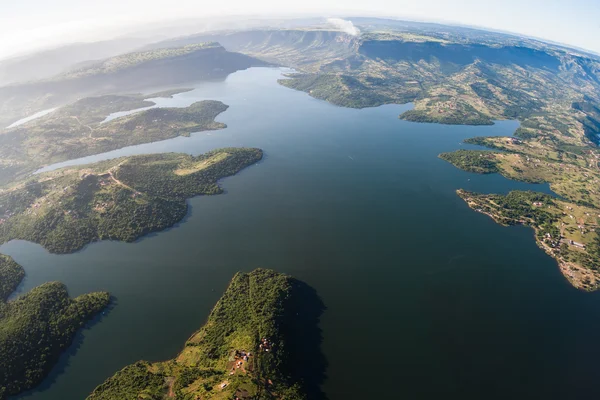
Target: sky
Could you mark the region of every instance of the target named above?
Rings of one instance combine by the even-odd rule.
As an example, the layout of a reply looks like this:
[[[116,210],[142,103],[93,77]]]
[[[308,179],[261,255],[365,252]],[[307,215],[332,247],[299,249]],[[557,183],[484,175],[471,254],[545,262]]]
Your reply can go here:
[[[364,15],[468,25],[507,31],[546,39],[579,47],[600,53],[600,0],[367,0],[297,0],[293,1],[269,0],[97,0],[0,0],[0,58],[70,42],[102,40],[130,32],[133,26],[180,18],[201,18],[231,15],[280,16],[301,16],[305,15],[329,17]]]

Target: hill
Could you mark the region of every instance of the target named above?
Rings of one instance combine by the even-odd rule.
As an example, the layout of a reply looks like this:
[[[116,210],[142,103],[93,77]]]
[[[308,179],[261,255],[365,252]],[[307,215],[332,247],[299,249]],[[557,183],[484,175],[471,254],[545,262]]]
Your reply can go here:
[[[65,286],[58,282],[49,282],[35,288],[17,299],[6,302],[6,298],[16,287],[24,276],[24,270],[9,257],[0,254],[0,286],[3,296],[0,300],[0,373],[0,399],[28,390],[39,384],[58,360],[61,353],[70,345],[79,329],[90,319],[109,304],[109,294],[102,292],[86,294],[73,299],[69,297]]]
[[[126,400],[175,398],[180,399],[320,399],[324,397],[318,386],[322,383],[324,363],[319,349],[320,333],[317,324],[324,307],[315,292],[305,284],[288,276],[265,269],[258,269],[252,272],[236,274],[229,286],[210,314],[204,326],[187,341],[184,348],[176,358],[168,361],[153,363],[142,361],[124,368],[95,389],[87,400]]]
[[[597,56],[532,39],[466,28],[398,21],[356,18],[363,32],[356,36],[327,28],[249,30],[198,35],[161,42],[153,46],[178,46],[213,40],[219,41],[229,50],[243,53],[267,61],[293,67],[299,72],[279,82],[285,86],[307,92],[312,96],[343,106],[360,108],[385,104],[415,102],[415,108],[400,117],[411,121],[457,124],[488,125],[499,119],[518,119],[536,129],[543,127],[541,134],[569,144],[597,143],[600,130],[600,115],[591,108],[600,105],[600,60]],[[521,134],[532,134],[531,130],[524,127]]]
[[[100,60],[115,56],[119,54],[130,52],[148,43],[149,39],[127,38],[118,39],[88,43],[75,43],[26,55],[0,60],[0,85],[12,84],[16,83],[46,79],[65,72],[78,64],[90,62],[90,60]]]
[[[81,249],[88,243],[100,240],[117,240],[131,242],[149,233],[169,228],[184,218],[188,209],[186,200],[194,196],[219,194],[223,191],[217,183],[219,179],[232,175],[262,159],[262,150],[253,148],[223,148],[196,157],[175,153],[133,156],[36,175],[0,192],[0,243],[16,239],[28,240],[40,244],[53,253],[69,253]]]

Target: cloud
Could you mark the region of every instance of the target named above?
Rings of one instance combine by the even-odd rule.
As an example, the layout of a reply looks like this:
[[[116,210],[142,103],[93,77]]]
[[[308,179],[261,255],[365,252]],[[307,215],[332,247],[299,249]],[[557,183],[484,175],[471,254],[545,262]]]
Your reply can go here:
[[[327,22],[332,25],[350,35],[355,36],[359,35],[360,34],[360,30],[356,27],[354,25],[351,21],[338,18],[328,18]]]

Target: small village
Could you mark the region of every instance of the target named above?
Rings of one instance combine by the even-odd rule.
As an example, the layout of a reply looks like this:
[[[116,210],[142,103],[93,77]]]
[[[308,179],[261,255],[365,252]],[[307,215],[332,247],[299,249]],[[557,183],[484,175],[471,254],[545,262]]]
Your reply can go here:
[[[253,363],[250,361],[254,358],[254,353],[244,350],[233,350],[229,358],[228,368],[230,377],[239,374],[247,374],[252,372],[254,368]],[[264,352],[268,353],[273,351],[273,344],[266,338],[261,338],[259,346],[259,352]],[[246,390],[238,388],[231,399],[236,400],[249,400],[251,397],[250,393]],[[230,386],[230,381],[225,381],[219,384],[219,388],[223,390]],[[267,380],[269,384],[273,383],[269,380]]]

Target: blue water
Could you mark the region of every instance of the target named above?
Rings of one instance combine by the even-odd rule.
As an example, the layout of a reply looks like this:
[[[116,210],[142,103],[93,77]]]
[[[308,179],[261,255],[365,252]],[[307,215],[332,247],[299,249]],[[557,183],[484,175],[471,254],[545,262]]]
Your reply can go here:
[[[117,298],[115,308],[84,333],[41,388],[17,398],[38,400],[81,399],[118,369],[139,359],[160,360],[174,357],[190,334],[199,328],[236,271],[265,267],[292,274],[315,288],[328,308],[322,316],[323,350],[329,364],[324,389],[330,399],[418,398],[423,399],[454,398],[588,398],[595,395],[600,351],[593,340],[600,335],[600,296],[576,291],[564,280],[554,260],[536,246],[532,231],[523,227],[506,228],[469,209],[455,193],[458,188],[484,192],[506,193],[516,188],[550,192],[548,186],[512,182],[499,175],[478,175],[461,171],[436,157],[441,152],[459,149],[464,138],[483,135],[511,135],[518,126],[516,121],[501,121],[492,126],[451,126],[411,123],[397,118],[412,105],[391,105],[359,110],[337,107],[278,85],[279,69],[255,68],[233,74],[223,81],[195,84],[196,89],[161,101],[161,106],[185,106],[201,99],[221,100],[231,107],[218,117],[228,128],[120,150],[103,155],[85,158],[85,162],[131,154],[170,151],[198,154],[221,146],[254,146],[265,150],[265,160],[222,182],[226,194],[190,199],[191,214],[175,227],[132,244],[102,241],[71,255],[51,255],[38,245],[16,240],[0,247],[0,251],[14,257],[28,272],[20,293],[51,279],[65,282],[73,296],[95,290],[108,290]]]

